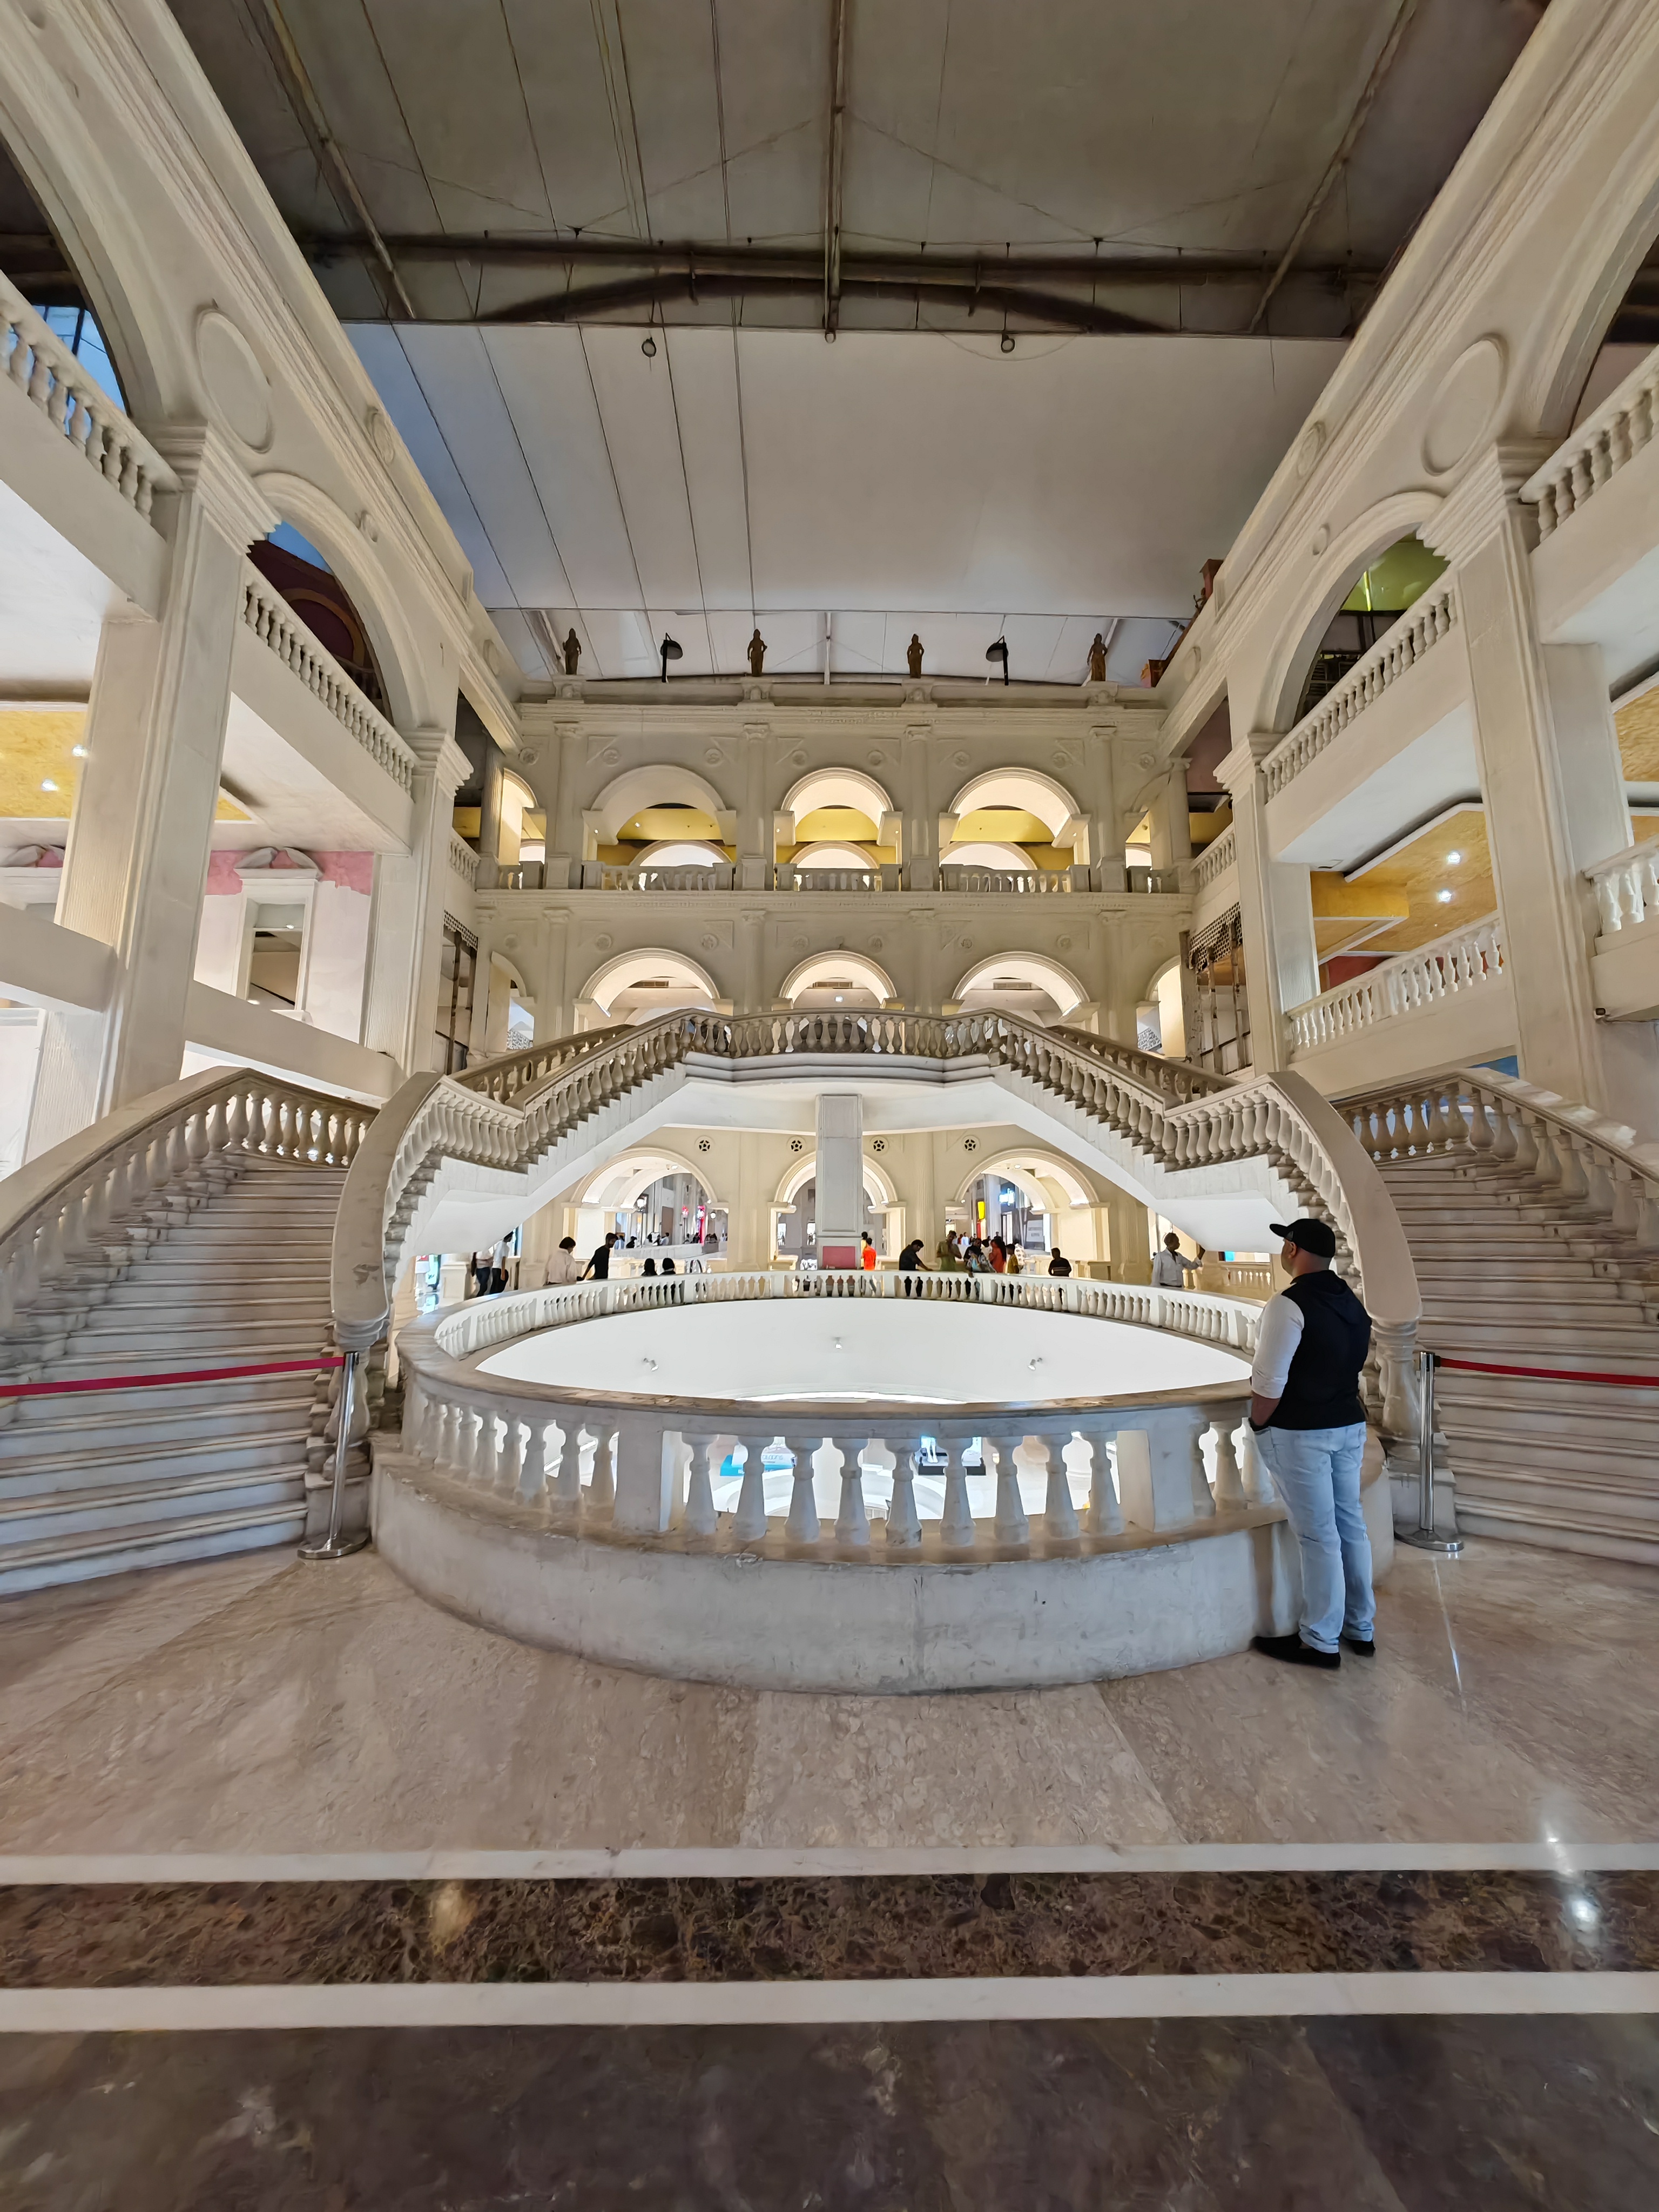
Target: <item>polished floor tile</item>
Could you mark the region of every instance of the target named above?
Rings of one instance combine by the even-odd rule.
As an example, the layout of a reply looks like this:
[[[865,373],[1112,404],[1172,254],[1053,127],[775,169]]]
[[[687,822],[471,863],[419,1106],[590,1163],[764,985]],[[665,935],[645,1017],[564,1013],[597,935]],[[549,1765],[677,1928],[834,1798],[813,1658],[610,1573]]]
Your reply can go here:
[[[0,2197],[10,2212],[1651,2212],[1659,2110],[1659,2033],[1642,2018],[1452,2019],[1020,2023],[803,2028],[371,2030],[0,2038]]]
[[[726,1845],[758,1847],[1080,1844],[1618,1841],[1659,1837],[1659,1712],[1648,1691],[1655,1582],[1643,1570],[1478,1540],[1454,1564],[1403,1553],[1380,1601],[1378,1656],[1326,1675],[1285,1668],[1249,1654],[1165,1674],[1042,1692],[890,1699],[764,1695],[667,1681],[511,1643],[425,1605],[371,1553],[319,1568],[278,1554],[164,1571],[0,1606],[0,1852],[337,1850]]]

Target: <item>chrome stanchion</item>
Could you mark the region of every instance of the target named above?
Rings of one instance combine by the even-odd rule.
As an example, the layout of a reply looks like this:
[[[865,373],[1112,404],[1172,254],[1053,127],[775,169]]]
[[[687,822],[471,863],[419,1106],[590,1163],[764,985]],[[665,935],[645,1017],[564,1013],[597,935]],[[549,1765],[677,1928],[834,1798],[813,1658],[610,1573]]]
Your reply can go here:
[[[1436,1534],[1433,1492],[1433,1449],[1435,1429],[1435,1403],[1434,1378],[1437,1354],[1426,1350],[1419,1352],[1420,1391],[1419,1526],[1417,1530],[1400,1533],[1396,1540],[1419,1549],[1449,1556],[1458,1556],[1463,1548],[1461,1538],[1443,1538]]]
[[[329,1560],[349,1556],[365,1547],[370,1540],[368,1528],[341,1533],[346,1465],[350,1447],[350,1430],[354,1410],[356,1370],[359,1353],[349,1351],[344,1357],[338,1401],[338,1419],[328,1532],[325,1539],[302,1541],[297,1556],[305,1560]]]

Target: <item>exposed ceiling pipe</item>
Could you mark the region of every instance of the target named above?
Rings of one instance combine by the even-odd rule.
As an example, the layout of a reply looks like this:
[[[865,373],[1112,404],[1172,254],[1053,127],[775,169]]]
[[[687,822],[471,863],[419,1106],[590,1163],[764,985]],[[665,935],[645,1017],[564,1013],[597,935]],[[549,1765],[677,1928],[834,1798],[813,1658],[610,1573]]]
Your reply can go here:
[[[1253,335],[1261,325],[1271,301],[1289,271],[1296,254],[1350,157],[1373,103],[1397,55],[1406,31],[1419,4],[1419,0],[1400,0],[1399,9],[1340,141],[1253,313],[1247,331]]]
[[[831,29],[829,118],[828,122],[824,234],[823,291],[823,331],[826,340],[833,340],[836,333],[841,292],[841,241],[843,180],[847,0],[830,0]]]
[[[343,213],[349,210],[362,225],[365,240],[404,318],[414,322],[418,317],[388,249],[331,128],[276,0],[249,0],[254,23],[317,161]]]

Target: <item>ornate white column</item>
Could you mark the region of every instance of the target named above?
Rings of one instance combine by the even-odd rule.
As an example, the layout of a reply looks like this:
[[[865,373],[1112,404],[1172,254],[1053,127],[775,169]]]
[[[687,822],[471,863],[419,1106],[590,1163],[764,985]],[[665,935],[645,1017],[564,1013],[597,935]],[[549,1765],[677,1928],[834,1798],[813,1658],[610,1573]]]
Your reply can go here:
[[[770,888],[775,855],[773,812],[769,804],[767,787],[769,728],[763,723],[744,724],[743,736],[744,796],[738,823],[737,848],[737,881],[738,889],[750,890]]]
[[[216,806],[234,647],[240,614],[244,549],[278,520],[218,431],[197,425],[161,428],[151,435],[179,477],[180,493],[156,508],[172,544],[167,580],[158,620],[125,605],[104,621],[85,729],[87,753],[66,854],[58,921],[114,948],[118,964],[111,1003],[101,1017],[48,1016],[27,1146],[31,1158],[126,1101],[178,1079],[186,1037],[186,1010]]]
[[[817,1102],[816,1201],[817,1246],[820,1266],[827,1268],[858,1267],[864,1213],[861,1099],[858,1093],[820,1091]]]
[[[1311,913],[1310,870],[1273,861],[1267,843],[1265,791],[1259,764],[1279,741],[1277,733],[1254,730],[1237,741],[1219,766],[1218,775],[1231,796],[1238,891],[1250,1029],[1251,1064],[1256,1073],[1274,1073],[1287,1064],[1288,1050],[1285,1012],[1318,994],[1318,965]]]
[[[764,933],[767,915],[763,909],[744,909],[740,914],[742,951],[741,976],[742,1000],[736,1011],[745,1015],[767,1011],[770,1004],[770,994],[764,995]]]
[[[1477,745],[1494,881],[1516,1011],[1521,1073],[1528,1080],[1652,1133],[1659,1124],[1659,1043],[1652,1024],[1597,1023],[1589,967],[1596,923],[1592,894],[1581,872],[1631,842],[1620,757],[1597,648],[1539,645],[1528,556],[1536,522],[1515,495],[1544,452],[1530,445],[1492,447],[1470,466],[1422,536],[1453,564],[1471,675]]]
[[[1192,857],[1185,762],[1179,760],[1171,765],[1150,806],[1151,866],[1158,870],[1175,868]]]
[[[908,725],[904,731],[902,751],[904,884],[912,891],[935,890],[938,884],[938,817],[933,808],[929,757],[933,733],[929,725]]]
[[[403,735],[418,761],[412,791],[414,808],[410,854],[380,856],[376,868],[364,1042],[393,1057],[407,1075],[436,1065],[436,1015],[454,794],[469,773],[469,764],[447,727],[425,726]]]

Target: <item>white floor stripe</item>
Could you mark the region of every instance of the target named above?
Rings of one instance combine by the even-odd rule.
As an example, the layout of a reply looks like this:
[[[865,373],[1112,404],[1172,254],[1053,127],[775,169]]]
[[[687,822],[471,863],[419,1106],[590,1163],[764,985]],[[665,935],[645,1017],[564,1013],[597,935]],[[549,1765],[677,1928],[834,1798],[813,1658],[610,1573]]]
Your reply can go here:
[[[701,2026],[988,2020],[1132,2019],[1395,2014],[1659,2014],[1659,1973],[1453,1973],[1415,1974],[1265,1974],[1261,1976],[971,1978],[864,1982],[381,1984],[0,1991],[0,2033],[532,2026]]]
[[[1532,1870],[1557,1874],[1659,1870],[1659,1842],[1582,1843],[1553,1842],[1526,1844],[1396,1843],[1204,1844],[1115,1848],[1073,1845],[903,1849],[755,1849],[712,1846],[655,1850],[435,1850],[427,1852],[210,1853],[0,1856],[0,1885],[118,1882],[656,1878],[1042,1874]]]

